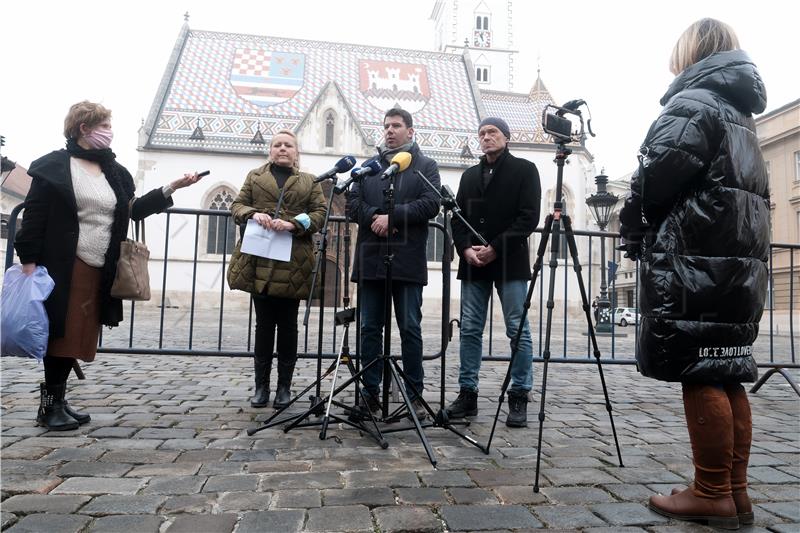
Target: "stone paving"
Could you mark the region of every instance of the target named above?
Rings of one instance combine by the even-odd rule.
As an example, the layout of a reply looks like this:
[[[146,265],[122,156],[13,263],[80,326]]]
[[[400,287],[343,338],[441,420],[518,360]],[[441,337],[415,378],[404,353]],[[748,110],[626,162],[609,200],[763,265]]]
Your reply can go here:
[[[631,365],[603,365],[624,465],[619,466],[596,365],[549,364],[538,493],[534,493],[539,412],[543,366],[537,363],[528,428],[511,430],[503,425],[503,411],[488,455],[447,429],[428,427],[424,431],[439,464],[433,468],[415,431],[386,433],[389,448],[381,449],[372,438],[338,422],[329,426],[326,440],[319,440],[319,426],[292,429],[286,434],[277,426],[248,436],[245,430],[259,426],[273,411],[250,408],[251,362],[245,358],[100,354],[96,362],[84,366],[86,381],[71,380],[70,402],[92,414],[92,422],[75,431],[56,433],[37,428],[34,421],[41,370],[33,360],[2,358],[2,530],[12,532],[159,532],[486,531],[682,532],[710,530],[703,526],[671,521],[646,509],[647,496],[689,483],[693,473],[678,386],[641,378]],[[774,376],[752,399],[754,438],[750,471],[750,492],[755,504],[755,524],[744,531],[800,532],[800,400],[780,376]],[[506,364],[485,362],[481,375],[480,412],[469,427],[458,427],[484,445],[490,432]],[[427,399],[439,408],[439,362],[426,362]],[[306,359],[299,364],[294,387],[295,393],[315,378],[316,362]],[[457,395],[455,362],[448,363],[446,401]],[[353,394],[348,390],[339,400],[349,404]],[[403,421],[383,427],[407,427]],[[309,404],[304,397],[295,412]]]

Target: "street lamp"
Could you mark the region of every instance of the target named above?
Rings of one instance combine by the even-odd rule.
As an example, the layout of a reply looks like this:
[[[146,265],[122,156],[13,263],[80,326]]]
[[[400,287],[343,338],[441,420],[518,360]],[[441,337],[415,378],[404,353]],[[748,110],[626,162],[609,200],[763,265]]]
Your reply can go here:
[[[608,177],[602,173],[595,177],[597,192],[589,197],[586,201],[601,232],[605,231],[610,219],[611,211],[618,200],[617,195],[607,192]],[[598,312],[596,328],[596,332],[611,332],[611,321],[610,302],[608,298],[606,278],[605,237],[600,237],[601,249],[601,278],[600,293],[597,305]]]

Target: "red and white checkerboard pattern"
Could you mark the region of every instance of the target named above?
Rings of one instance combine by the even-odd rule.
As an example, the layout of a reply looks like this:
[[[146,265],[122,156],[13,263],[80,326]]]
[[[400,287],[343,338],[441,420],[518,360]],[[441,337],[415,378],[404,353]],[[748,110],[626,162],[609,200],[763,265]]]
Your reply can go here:
[[[235,74],[249,76],[256,76],[265,77],[269,75],[271,56],[269,51],[253,49],[237,49],[233,61],[232,70]]]

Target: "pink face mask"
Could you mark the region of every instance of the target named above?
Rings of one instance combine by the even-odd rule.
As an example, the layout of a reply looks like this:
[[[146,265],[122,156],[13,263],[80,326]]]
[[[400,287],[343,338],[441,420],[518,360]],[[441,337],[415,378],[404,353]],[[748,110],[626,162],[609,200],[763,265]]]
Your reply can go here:
[[[113,139],[113,132],[111,128],[99,127],[94,129],[83,137],[92,149],[104,149],[109,147]]]

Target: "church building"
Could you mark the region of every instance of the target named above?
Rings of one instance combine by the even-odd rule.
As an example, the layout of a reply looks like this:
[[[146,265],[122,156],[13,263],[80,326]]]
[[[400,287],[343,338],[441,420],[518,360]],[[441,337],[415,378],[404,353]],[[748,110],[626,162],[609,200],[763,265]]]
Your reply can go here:
[[[434,0],[430,16],[435,30],[435,50],[401,49],[367,45],[205,31],[183,24],[146,120],[140,130],[137,190],[147,190],[188,169],[212,171],[201,183],[182,192],[179,206],[227,212],[249,170],[264,164],[271,136],[283,128],[295,132],[299,139],[301,170],[317,174],[328,170],[344,155],[354,155],[360,162],[373,156],[381,141],[384,112],[398,106],[413,114],[416,141],[424,153],[439,162],[442,183],[456,191],[462,171],[478,162],[480,151],[476,132],[482,118],[500,116],[511,126],[511,152],[536,164],[542,180],[542,221],[553,206],[556,180],[555,145],[541,127],[542,112],[547,104],[556,104],[539,76],[526,92],[514,92],[514,86],[526,83],[514,76],[518,52],[514,49],[512,0]],[[168,291],[191,291],[192,265],[197,240],[197,291],[217,291],[224,282],[224,259],[230,255],[237,234],[224,217],[175,215],[167,229],[164,217],[154,217],[148,224],[165,226],[148,231],[153,276],[161,276],[165,235],[169,237]],[[563,174],[565,207],[577,229],[587,227],[583,199],[595,173],[592,154],[576,143]],[[441,297],[441,233],[432,230],[429,245],[429,282],[425,299]],[[454,284],[452,294],[456,299],[459,292]]]

